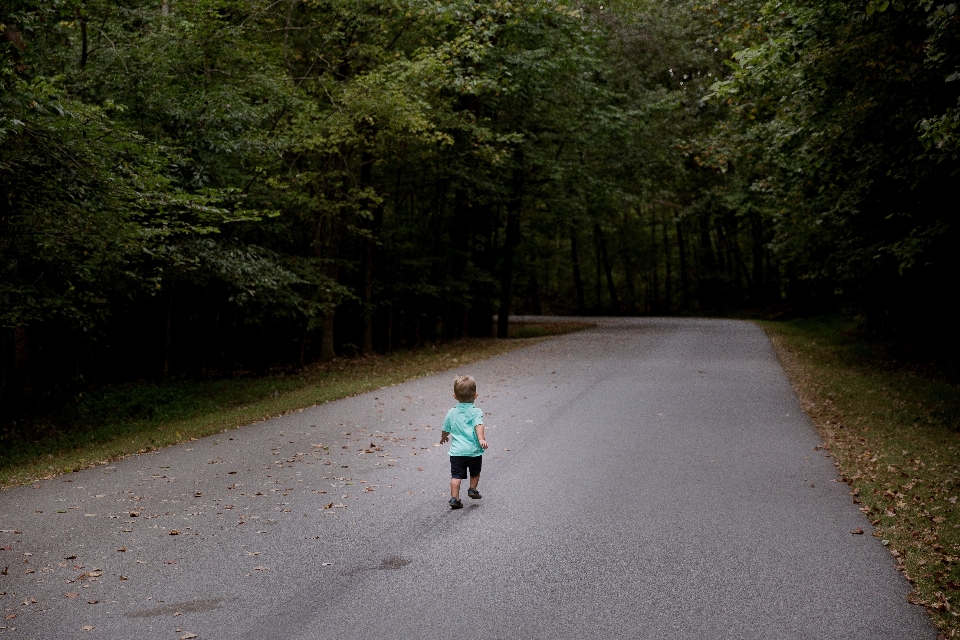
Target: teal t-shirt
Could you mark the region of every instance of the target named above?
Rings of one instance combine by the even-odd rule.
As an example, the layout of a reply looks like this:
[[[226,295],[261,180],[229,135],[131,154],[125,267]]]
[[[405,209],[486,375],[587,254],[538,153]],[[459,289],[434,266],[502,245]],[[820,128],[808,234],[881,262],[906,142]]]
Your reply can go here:
[[[449,451],[449,456],[462,456],[475,457],[483,454],[475,428],[479,424],[483,424],[483,412],[472,403],[460,403],[449,410],[442,427],[443,431],[450,433],[451,444]]]

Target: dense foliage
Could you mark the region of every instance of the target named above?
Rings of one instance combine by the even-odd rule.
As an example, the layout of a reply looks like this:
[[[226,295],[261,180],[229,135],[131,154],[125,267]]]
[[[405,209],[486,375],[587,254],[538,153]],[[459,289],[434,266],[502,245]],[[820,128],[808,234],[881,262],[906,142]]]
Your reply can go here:
[[[607,6],[562,0],[161,0],[0,0],[0,322],[3,399],[112,381],[206,375],[397,348],[443,337],[489,334],[493,313],[677,313],[741,307],[851,305],[882,325],[905,331],[915,319],[939,318],[955,273],[952,188],[957,180],[960,58],[956,5],[941,1],[831,0],[619,0]]]

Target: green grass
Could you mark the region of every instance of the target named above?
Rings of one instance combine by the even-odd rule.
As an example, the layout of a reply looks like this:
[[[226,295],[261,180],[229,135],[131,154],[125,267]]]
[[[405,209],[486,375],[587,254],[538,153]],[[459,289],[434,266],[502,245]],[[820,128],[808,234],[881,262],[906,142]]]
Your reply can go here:
[[[832,317],[779,322],[759,321],[771,338],[805,409],[816,424],[845,481],[850,485],[852,498],[870,520],[914,590],[907,599],[928,609],[943,638],[960,637],[960,620],[954,610],[960,586],[960,460],[960,388],[937,375],[935,367],[892,361],[889,348],[860,338],[853,320]]]
[[[512,339],[520,339],[558,335],[577,331],[596,326],[592,323],[579,322],[570,320],[572,321],[554,322],[514,322],[509,325],[508,337]]]
[[[531,340],[466,339],[392,354],[344,360],[311,367],[296,374],[209,381],[181,381],[164,384],[143,384],[116,386],[53,401],[44,411],[35,413],[28,424],[21,424],[0,441],[0,488],[23,484],[202,437],[315,405],[457,367],[528,345]],[[543,330],[538,336],[567,332]]]

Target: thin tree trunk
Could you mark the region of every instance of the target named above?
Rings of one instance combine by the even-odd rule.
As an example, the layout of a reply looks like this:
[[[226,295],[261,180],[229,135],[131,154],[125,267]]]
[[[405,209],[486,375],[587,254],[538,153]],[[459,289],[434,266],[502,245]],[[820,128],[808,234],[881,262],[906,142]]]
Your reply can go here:
[[[506,338],[508,334],[509,320],[512,298],[512,292],[513,260],[514,248],[519,242],[519,208],[508,204],[508,214],[504,245],[504,256],[501,274],[500,299],[498,313],[497,338]]]
[[[684,310],[689,309],[689,278],[685,240],[684,242],[683,227],[680,218],[675,218],[675,225],[677,238],[681,285],[681,305]]]
[[[14,368],[15,392],[31,393],[29,346],[29,334],[27,328],[19,326],[14,329]]]
[[[321,333],[321,348],[320,361],[327,362],[332,360],[336,357],[335,346],[334,324],[335,316],[335,308],[332,308],[324,314]]]
[[[708,275],[713,275],[717,267],[717,260],[713,248],[713,244],[710,231],[709,221],[706,215],[700,218],[700,233],[701,247],[703,255],[703,266]]]
[[[577,305],[578,315],[585,315],[586,311],[585,302],[584,284],[582,279],[577,240],[577,233],[575,225],[570,225],[571,251],[571,256],[574,282],[577,300]]]
[[[758,213],[752,212],[750,216],[752,237],[752,264],[753,272],[751,292],[751,297],[754,303],[762,303],[764,298],[765,289],[764,284],[764,232],[762,219]]]
[[[667,313],[672,312],[672,278],[671,249],[669,242],[668,231],[669,227],[665,219],[662,224],[662,235],[665,258],[665,273],[664,294],[665,309]]]
[[[602,258],[601,258],[599,245],[596,233],[594,233],[593,241],[593,245],[595,256],[595,275],[594,280],[595,306],[598,314],[602,306]]]
[[[652,265],[651,272],[651,300],[650,309],[652,313],[658,313],[660,308],[659,301],[659,279],[657,255],[656,218],[651,209],[650,218],[650,233],[651,261]]]
[[[616,291],[614,283],[604,235],[600,227],[599,223],[595,223],[594,230],[595,235],[600,252],[612,306],[615,314],[619,316],[621,312],[619,298]]]
[[[305,367],[305,356],[307,348],[309,335],[309,319],[305,319],[302,324],[298,363],[300,368]]]
[[[172,332],[174,299],[174,289],[172,283],[168,300],[165,327],[164,359],[163,364],[162,380],[165,382],[169,380],[172,370],[173,330]]]
[[[626,306],[627,315],[635,315],[637,310],[637,294],[634,280],[635,276],[634,264],[628,247],[624,242],[620,242],[619,245],[621,249],[621,257],[625,273],[625,283],[627,288],[628,300]],[[628,217],[630,209],[624,207],[621,232],[621,238],[630,238]]]
[[[393,352],[393,339],[394,317],[394,312],[392,303],[389,308],[387,326],[387,346],[388,352]]]
[[[520,244],[520,213],[524,178],[521,165],[513,170],[512,187],[512,194],[507,206],[508,213],[504,246],[504,261],[501,276],[501,288],[500,303],[498,313],[497,338],[504,338],[508,337],[509,319],[512,297],[513,256],[515,247]],[[518,165],[522,162],[522,154],[518,154]]]
[[[382,212],[379,205],[370,200],[369,204],[372,217],[371,223],[366,225],[368,233],[362,237],[362,263],[363,283],[361,295],[364,322],[361,346],[361,353],[367,355],[373,352],[373,303],[372,299],[373,281],[374,242],[373,234],[377,232],[377,221],[382,219]],[[372,154],[366,152],[362,155],[360,175],[361,186],[368,188],[372,187],[371,182],[373,159]]]
[[[86,15],[87,2],[83,1],[79,20],[81,33],[81,52],[80,63],[79,65],[81,69],[85,68],[88,57],[88,37],[87,26],[88,18]]]
[[[88,383],[90,387],[96,387],[98,383],[98,378],[97,355],[95,345],[96,344],[93,340],[89,340],[88,343],[89,373],[89,378]]]
[[[531,290],[533,313],[535,315],[542,315],[540,295],[540,288],[536,273],[536,266],[534,263],[534,269],[530,284]]]
[[[341,235],[341,219],[337,216],[332,216],[329,221],[329,235],[327,253],[328,262],[326,275],[336,284],[339,274],[339,259]],[[320,360],[325,362],[336,358],[335,345],[334,324],[337,300],[329,300],[332,306],[324,315],[322,325]]]

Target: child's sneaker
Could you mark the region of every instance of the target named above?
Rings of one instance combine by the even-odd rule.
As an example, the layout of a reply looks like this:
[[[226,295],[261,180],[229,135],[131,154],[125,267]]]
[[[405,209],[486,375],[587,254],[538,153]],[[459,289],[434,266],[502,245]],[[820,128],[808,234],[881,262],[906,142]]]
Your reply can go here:
[[[457,498],[451,498],[448,503],[452,509],[459,509],[463,507],[462,501]]]
[[[468,492],[468,496],[472,499],[481,499],[482,497],[480,493],[479,493],[477,489],[469,488],[467,494]]]

